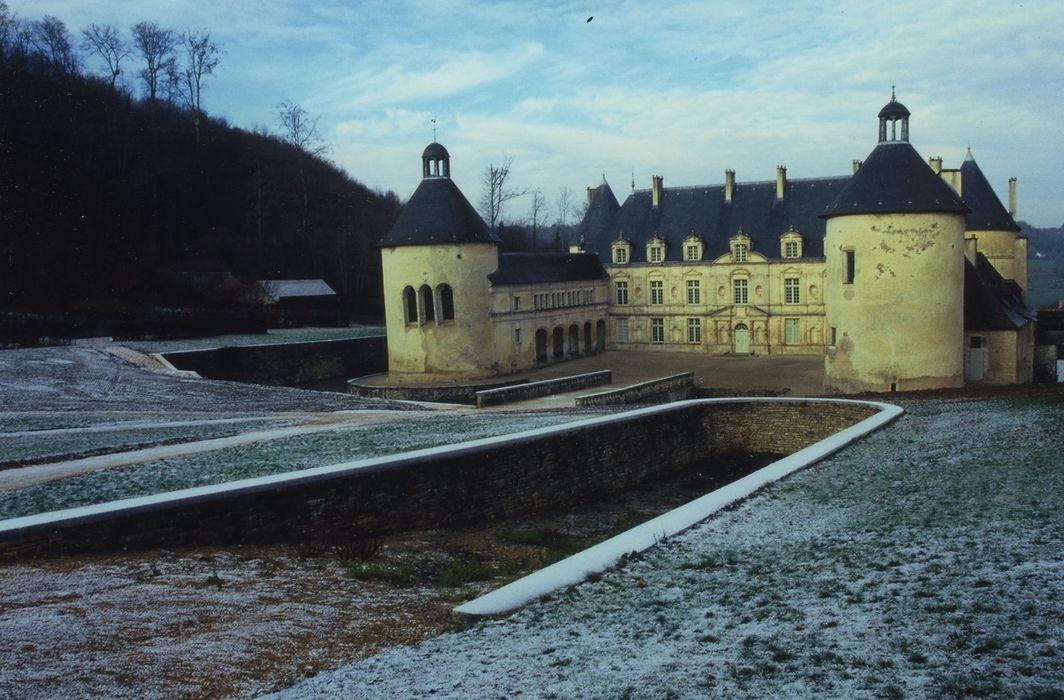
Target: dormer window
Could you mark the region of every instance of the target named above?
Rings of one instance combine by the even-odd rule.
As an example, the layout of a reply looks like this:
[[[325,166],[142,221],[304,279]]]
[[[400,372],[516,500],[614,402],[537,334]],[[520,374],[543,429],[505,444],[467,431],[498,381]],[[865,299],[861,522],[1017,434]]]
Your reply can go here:
[[[626,264],[630,261],[631,255],[631,244],[623,240],[618,240],[612,244],[611,248],[612,254],[612,262],[615,264]]]
[[[803,241],[801,235],[792,228],[780,236],[781,253],[781,257],[785,259],[794,259],[801,258],[803,254]]]
[[[655,237],[648,242],[646,252],[646,258],[649,263],[660,263],[664,262],[665,256],[665,242],[659,238]]]
[[[731,237],[729,240],[732,262],[739,263],[744,263],[748,261],[749,253],[751,249],[751,239],[743,233],[742,228],[740,228],[735,236]]]
[[[683,259],[687,262],[696,262],[701,260],[703,255],[703,243],[697,236],[690,236],[684,240],[683,249]]]

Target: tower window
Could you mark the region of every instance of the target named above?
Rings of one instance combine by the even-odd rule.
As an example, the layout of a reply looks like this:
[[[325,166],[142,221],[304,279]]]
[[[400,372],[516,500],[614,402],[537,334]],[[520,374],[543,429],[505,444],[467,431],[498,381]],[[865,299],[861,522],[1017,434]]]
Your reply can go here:
[[[844,278],[843,282],[846,284],[853,284],[855,277],[855,251],[851,250],[844,251],[845,261]]]
[[[439,295],[441,320],[445,321],[454,319],[454,306],[453,291],[449,284],[440,284],[437,289]]]
[[[428,285],[423,285],[420,290],[421,301],[423,312],[424,322],[435,322],[435,309],[432,289]]]
[[[408,286],[403,290],[403,295],[405,318],[405,322],[409,324],[418,323],[417,297],[414,289]]]

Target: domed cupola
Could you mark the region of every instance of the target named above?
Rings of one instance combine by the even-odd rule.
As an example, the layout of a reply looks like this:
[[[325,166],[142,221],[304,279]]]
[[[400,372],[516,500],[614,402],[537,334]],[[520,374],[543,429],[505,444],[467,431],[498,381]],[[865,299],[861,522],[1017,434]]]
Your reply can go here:
[[[436,177],[450,178],[449,158],[449,154],[445,147],[437,142],[433,142],[426,147],[422,155],[423,167],[423,178]]]
[[[897,101],[892,87],[891,100],[879,111],[879,143],[908,142],[908,119],[911,113],[903,104]]]

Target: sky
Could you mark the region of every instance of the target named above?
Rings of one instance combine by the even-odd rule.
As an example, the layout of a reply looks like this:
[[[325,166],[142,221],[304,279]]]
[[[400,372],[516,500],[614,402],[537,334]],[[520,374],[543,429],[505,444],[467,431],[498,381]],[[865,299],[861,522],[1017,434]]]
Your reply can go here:
[[[1039,227],[1064,225],[1064,120],[1064,2],[1054,1],[902,0],[879,2],[749,0],[745,2],[498,2],[371,0],[230,0],[214,3],[186,0],[6,0],[22,20],[55,15],[77,34],[92,22],[122,28],[147,20],[172,29],[206,29],[225,52],[203,98],[207,110],[236,126],[280,131],[276,106],[294,100],[316,119],[330,159],[364,184],[408,198],[421,179],[421,150],[436,137],[450,151],[452,177],[474,205],[480,200],[485,167],[512,157],[511,182],[516,190],[542,190],[552,211],[561,187],[568,187],[578,202],[605,177],[620,200],[661,174],[666,187],[720,184],[729,168],[740,182],[774,180],[776,165],[786,165],[789,178],[844,176],[875,147],[879,112],[896,84],[897,97],[910,111],[910,140],[923,157],[943,156],[945,167],[959,167],[968,148],[1005,203],[1008,177],[1018,177],[1019,218]],[[532,198],[526,196],[509,201],[502,215],[505,220],[526,219]],[[102,72],[100,63],[86,59],[87,69]],[[136,59],[126,77],[135,84]]]

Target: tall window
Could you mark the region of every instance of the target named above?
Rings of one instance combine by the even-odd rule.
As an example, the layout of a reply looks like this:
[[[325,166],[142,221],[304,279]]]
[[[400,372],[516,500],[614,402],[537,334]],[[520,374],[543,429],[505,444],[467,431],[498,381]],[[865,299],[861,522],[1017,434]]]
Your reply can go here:
[[[663,281],[659,280],[652,280],[650,283],[650,303],[653,305],[662,305],[664,302],[663,285]]]
[[[738,305],[743,305],[748,304],[748,280],[744,278],[738,278],[733,281],[733,293],[734,303]]]
[[[420,289],[420,299],[423,311],[424,318],[424,322],[435,322],[435,309],[432,289],[428,285],[423,285]]]
[[[515,327],[513,336],[514,338],[514,342],[516,345],[520,345],[522,341],[521,329]]]
[[[689,318],[687,321],[687,339],[689,343],[701,343],[701,326],[700,319],[696,318]]]
[[[664,318],[651,318],[651,343],[664,343],[665,336],[664,331]]]
[[[800,257],[799,246],[799,242],[795,240],[789,240],[784,242],[784,258],[796,258]]]
[[[747,261],[748,246],[743,243],[734,244],[733,255],[734,262],[742,263]]]
[[[414,288],[407,286],[403,292],[403,297],[405,317],[405,322],[409,324],[418,323],[417,298]]]
[[[800,319],[794,318],[784,319],[784,342],[788,345],[796,345],[800,343]]]
[[[837,327],[830,327],[829,334],[829,347],[835,347],[837,342]]]
[[[620,343],[625,343],[629,342],[629,322],[628,318],[617,318],[615,321],[615,327],[616,341]]]
[[[784,280],[784,303],[789,304],[796,304],[800,303],[800,293],[799,280],[796,278],[788,278]]]
[[[437,289],[439,293],[441,319],[445,321],[454,319],[454,304],[453,291],[449,284],[440,284]]]
[[[616,295],[616,303],[619,305],[628,305],[629,301],[628,285],[628,281],[618,281],[615,283]]]
[[[511,310],[515,312],[520,311],[520,297],[515,295],[512,298]]]
[[[700,280],[687,280],[686,284],[687,296],[687,303],[693,305],[700,304]]]
[[[855,277],[855,251],[849,250],[844,252],[845,258],[844,283],[849,284],[853,284]]]

